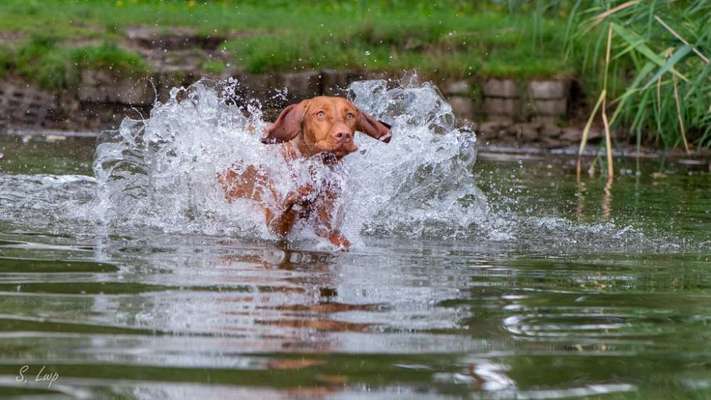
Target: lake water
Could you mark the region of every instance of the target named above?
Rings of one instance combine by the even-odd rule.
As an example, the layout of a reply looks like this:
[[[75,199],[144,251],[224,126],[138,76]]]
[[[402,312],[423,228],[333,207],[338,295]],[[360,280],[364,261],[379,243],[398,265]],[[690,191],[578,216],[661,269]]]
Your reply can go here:
[[[559,398],[597,396],[601,398],[709,398],[711,393],[711,176],[668,160],[619,161],[616,180],[608,185],[599,175],[576,178],[573,158],[547,156],[517,161],[494,154],[467,154],[467,140],[430,141],[418,148],[423,132],[387,148],[363,139],[364,152],[346,166],[350,184],[358,188],[346,201],[346,227],[356,246],[348,252],[336,252],[304,233],[280,243],[264,235],[244,204],[233,209],[213,196],[210,165],[218,169],[235,153],[216,151],[218,135],[187,142],[173,134],[186,131],[175,109],[163,108],[139,129],[134,122],[123,127],[123,138],[107,138],[95,165],[93,140],[67,139],[51,142],[0,137],[0,196],[0,398],[265,398],[405,398]],[[221,127],[220,116],[210,115],[190,133]],[[394,100],[423,95],[406,91],[388,94]],[[385,165],[374,177],[364,170],[368,164]],[[147,135],[169,130],[174,136],[157,140]],[[423,121],[399,121],[413,131]]]

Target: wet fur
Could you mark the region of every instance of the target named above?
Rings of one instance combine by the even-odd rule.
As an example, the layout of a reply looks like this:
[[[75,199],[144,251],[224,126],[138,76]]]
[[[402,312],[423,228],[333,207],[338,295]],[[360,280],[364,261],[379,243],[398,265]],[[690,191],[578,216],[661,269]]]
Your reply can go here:
[[[272,125],[268,127],[261,140],[265,144],[277,144],[281,146],[281,155],[293,169],[293,160],[317,157],[327,165],[336,165],[347,155],[357,150],[353,138],[357,130],[385,143],[390,141],[390,126],[357,109],[351,102],[344,98],[320,96],[287,106]],[[298,220],[309,218],[317,235],[325,238],[334,245],[343,249],[350,247],[348,239],[341,233],[335,217],[339,191],[328,185],[318,191],[311,185],[303,185],[283,196],[278,193],[272,179],[262,170],[252,165],[244,167],[238,165],[218,174],[218,181],[225,193],[228,203],[240,198],[252,199],[262,207],[268,229],[279,237],[286,237]],[[267,198],[277,199],[277,205],[267,203]]]

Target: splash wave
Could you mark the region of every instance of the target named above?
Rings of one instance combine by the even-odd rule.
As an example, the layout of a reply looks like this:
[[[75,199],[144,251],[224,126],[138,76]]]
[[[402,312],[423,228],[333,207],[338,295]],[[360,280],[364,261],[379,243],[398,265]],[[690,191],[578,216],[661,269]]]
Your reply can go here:
[[[94,165],[97,187],[96,212],[102,222],[114,226],[150,226],[169,232],[228,234],[269,238],[261,213],[250,200],[241,200],[227,204],[215,176],[237,161],[244,165],[258,165],[268,170],[279,192],[286,193],[299,183],[287,178],[286,166],[276,147],[260,144],[257,133],[264,125],[261,105],[253,100],[245,113],[232,103],[231,96],[238,81],[216,83],[202,80],[188,87],[173,89],[169,101],[155,105],[149,118],[142,120],[125,119],[118,130],[110,135],[98,146]],[[486,219],[489,209],[486,199],[476,185],[472,171],[476,158],[476,135],[468,130],[457,128],[452,108],[431,84],[407,84],[391,87],[383,80],[354,82],[348,89],[348,96],[359,108],[392,125],[393,141],[387,145],[358,134],[356,141],[360,150],[348,156],[337,171],[328,170],[314,161],[303,161],[301,169],[318,168],[326,181],[339,179],[343,188],[344,234],[355,238],[362,234],[371,235],[417,237],[466,237],[486,231],[478,228]],[[309,237],[308,228],[295,233],[296,239]]]
[[[97,148],[94,166],[95,178],[75,175],[0,175],[0,229],[45,232],[89,238],[110,235],[143,237],[157,233],[227,236],[244,238],[275,239],[267,230],[261,210],[249,199],[227,203],[216,176],[237,161],[266,168],[280,193],[286,193],[306,181],[313,184],[310,172],[292,180],[277,146],[261,145],[257,134],[265,124],[260,103],[249,101],[246,112],[233,104],[236,82],[200,81],[190,87],[173,89],[170,100],[156,104],[149,117],[143,120],[125,119],[117,131],[106,132]],[[298,165],[302,171],[318,171],[319,181],[341,186],[342,230],[356,248],[364,249],[374,238],[459,240],[448,245],[474,247],[486,252],[559,253],[594,251],[678,251],[703,246],[678,237],[612,221],[582,222],[517,204],[529,204],[531,200],[497,176],[478,183],[487,188],[488,198],[479,190],[474,169],[476,158],[476,135],[456,126],[452,110],[433,85],[362,80],[351,85],[347,94],[359,108],[393,125],[393,139],[388,145],[357,134],[358,152],[348,156],[335,172],[312,159]],[[332,249],[303,225],[292,234],[289,241],[298,248]]]

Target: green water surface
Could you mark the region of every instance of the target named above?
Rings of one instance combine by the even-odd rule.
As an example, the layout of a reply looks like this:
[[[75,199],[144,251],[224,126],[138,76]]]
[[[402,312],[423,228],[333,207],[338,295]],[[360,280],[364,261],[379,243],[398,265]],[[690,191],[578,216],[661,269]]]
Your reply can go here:
[[[475,167],[479,185],[498,219],[517,214],[521,229],[501,235],[457,240],[386,238],[365,238],[366,246],[344,253],[303,250],[298,245],[224,237],[137,232],[123,236],[86,226],[77,230],[31,224],[15,213],[0,214],[0,398],[102,399],[287,398],[631,398],[636,399],[711,398],[711,174],[667,160],[619,161],[620,175],[610,184],[598,176],[575,177],[573,159],[547,157],[523,161],[495,161],[484,153]],[[14,210],[23,196],[10,187],[42,175],[91,174],[92,140],[48,142],[0,139],[0,177],[0,210]]]

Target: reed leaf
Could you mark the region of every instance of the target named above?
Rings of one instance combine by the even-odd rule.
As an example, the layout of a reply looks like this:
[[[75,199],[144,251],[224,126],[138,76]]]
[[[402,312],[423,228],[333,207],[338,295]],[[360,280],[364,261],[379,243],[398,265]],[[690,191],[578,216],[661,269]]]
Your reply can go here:
[[[665,61],[662,57],[655,53],[645,44],[646,40],[638,35],[615,23],[611,23],[612,29],[624,40],[632,47],[648,58],[648,59],[661,67],[664,67]],[[689,79],[687,78],[672,67],[670,71],[685,81],[689,82]]]
[[[647,88],[639,89],[639,86],[642,80],[652,72],[654,68],[654,64],[648,61],[640,71],[635,79],[626,91],[620,96],[613,101],[617,107],[610,120],[610,124],[614,124],[620,114],[625,108],[627,102],[634,97],[632,96]]]
[[[688,45],[685,44],[676,50],[668,59],[665,63],[649,81],[645,85],[643,89],[645,89],[658,80],[661,76],[669,71],[681,60],[687,55],[691,52],[692,48]]]

